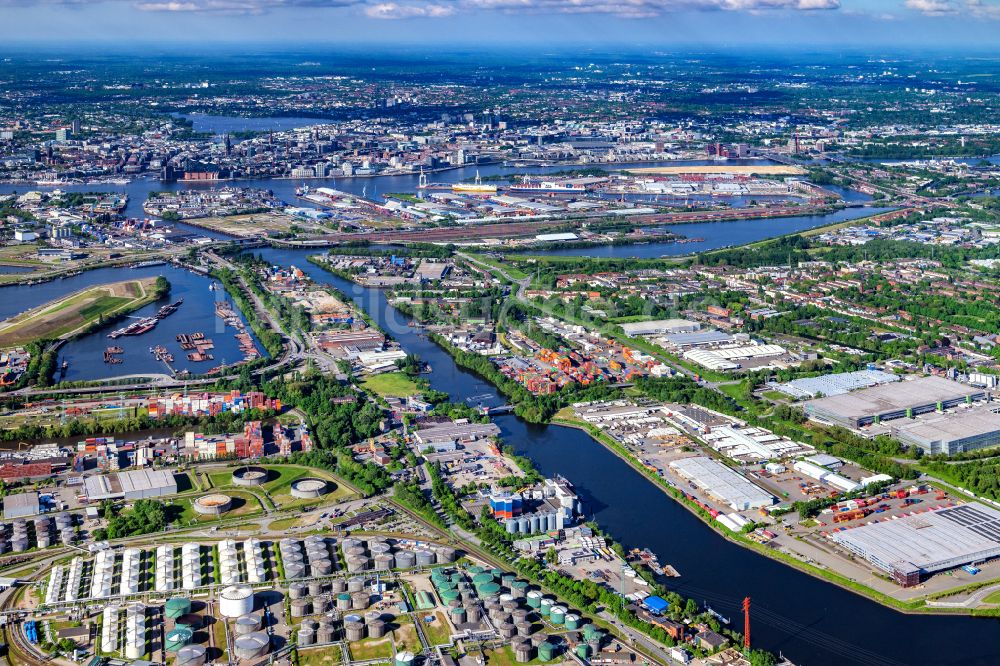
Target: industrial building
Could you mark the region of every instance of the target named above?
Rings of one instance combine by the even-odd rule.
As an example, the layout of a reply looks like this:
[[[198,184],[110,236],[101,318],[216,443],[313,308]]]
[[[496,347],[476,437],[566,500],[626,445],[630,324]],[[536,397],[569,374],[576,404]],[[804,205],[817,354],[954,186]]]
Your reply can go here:
[[[707,444],[729,458],[743,462],[759,462],[802,455],[815,451],[810,447],[779,436],[765,429],[751,427],[739,429],[729,426],[721,426],[701,435]]]
[[[500,435],[500,428],[493,423],[459,422],[437,424],[417,430],[414,434],[415,439],[421,447],[434,445],[443,442],[469,442],[488,437]]]
[[[737,511],[767,507],[773,504],[775,498],[734,470],[710,458],[703,456],[696,456],[671,462],[669,466],[682,477],[690,481],[703,491]]]
[[[751,345],[731,346],[708,349],[692,349],[683,353],[683,357],[709,369],[721,371],[739,369],[745,364],[741,362],[784,356],[788,351],[779,345],[769,344],[749,344]],[[760,367],[759,362],[754,365]]]
[[[3,502],[4,518],[8,520],[16,518],[22,518],[38,514],[40,511],[40,505],[39,494],[36,492],[25,492],[4,497]]]
[[[841,395],[819,398],[805,403],[805,413],[812,419],[849,428],[857,428],[883,421],[951,408],[963,403],[970,403],[984,398],[986,394],[983,390],[939,377],[930,376],[861,390]]]
[[[1000,511],[981,504],[964,504],[957,506],[940,508],[831,533],[830,539],[868,561],[876,567],[890,574],[897,583],[906,587],[919,584],[921,577],[937,572],[1000,556]]]
[[[803,378],[790,381],[776,386],[777,390],[794,398],[800,399],[835,396],[866,388],[900,381],[902,379],[897,375],[877,370],[869,369],[853,372],[829,374],[816,377]]]
[[[927,417],[893,426],[891,430],[892,435],[905,445],[918,447],[928,454],[942,454],[951,455],[998,445],[1000,441],[1000,405],[987,404],[982,406]]]
[[[172,472],[166,470],[146,469],[138,469],[110,475],[99,475],[86,477],[84,483],[86,493],[90,501],[123,498],[127,500],[132,500],[177,494],[177,484]]]
[[[667,319],[650,321],[622,323],[620,326],[623,332],[630,337],[686,333],[692,333],[700,330],[700,323],[681,319]]]

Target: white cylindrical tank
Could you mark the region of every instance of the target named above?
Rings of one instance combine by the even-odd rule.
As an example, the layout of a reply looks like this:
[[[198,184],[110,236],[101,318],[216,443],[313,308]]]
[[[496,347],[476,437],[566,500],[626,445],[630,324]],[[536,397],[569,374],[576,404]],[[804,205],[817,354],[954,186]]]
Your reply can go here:
[[[219,609],[223,617],[234,618],[250,614],[254,608],[254,594],[251,587],[244,585],[233,585],[223,589],[219,597]]]

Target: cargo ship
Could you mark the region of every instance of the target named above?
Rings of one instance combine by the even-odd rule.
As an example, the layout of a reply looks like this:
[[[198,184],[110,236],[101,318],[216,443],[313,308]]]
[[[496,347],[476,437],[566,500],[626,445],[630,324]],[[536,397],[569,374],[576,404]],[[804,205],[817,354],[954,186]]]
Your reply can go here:
[[[109,333],[107,337],[115,339],[121,336],[132,336],[141,335],[153,329],[159,321],[165,318],[176,311],[183,304],[183,299],[172,304],[164,306],[158,310],[154,316],[140,319],[125,327],[116,330]]]
[[[456,192],[478,194],[497,194],[497,186],[490,184],[483,184],[480,176],[477,170],[474,183],[456,183],[451,186],[452,191]]]

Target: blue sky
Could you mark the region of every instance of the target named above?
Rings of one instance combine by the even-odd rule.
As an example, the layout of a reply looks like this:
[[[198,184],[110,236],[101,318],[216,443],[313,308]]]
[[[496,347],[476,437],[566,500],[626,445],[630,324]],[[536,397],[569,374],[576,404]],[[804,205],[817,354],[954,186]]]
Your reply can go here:
[[[549,43],[700,45],[725,46],[754,45],[856,45],[871,48],[908,46],[917,48],[962,46],[989,49],[1000,44],[1000,0],[35,0],[0,0],[4,36],[18,41],[73,42],[261,42],[410,44]]]

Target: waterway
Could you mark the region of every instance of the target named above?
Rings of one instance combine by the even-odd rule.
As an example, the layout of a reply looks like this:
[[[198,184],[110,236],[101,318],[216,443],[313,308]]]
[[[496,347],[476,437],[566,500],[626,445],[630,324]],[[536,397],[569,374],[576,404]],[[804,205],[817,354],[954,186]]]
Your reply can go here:
[[[683,574],[667,583],[680,593],[711,605],[718,612],[737,621],[740,616],[739,605],[745,595],[752,597],[752,633],[754,645],[784,654],[801,666],[888,666],[909,665],[992,666],[1000,661],[1000,624],[997,620],[950,616],[904,615],[728,542],[600,444],[581,431],[563,426],[532,426],[511,415],[497,418],[506,442],[531,459],[544,475],[561,474],[575,484],[588,514],[627,548],[648,547]],[[330,274],[307,262],[308,250],[263,249],[257,251],[274,264],[299,266],[318,282],[331,284],[350,296],[408,351],[417,354],[434,368],[428,376],[432,388],[448,392],[456,402],[475,396],[475,403],[497,405],[506,402],[488,382],[458,368],[446,354],[388,304],[382,291],[361,287]]]
[[[1,320],[88,286],[130,279],[163,276],[171,283],[171,290],[167,296],[128,315],[139,318],[153,315],[161,306],[183,299],[183,303],[177,311],[164,319],[150,332],[137,336],[122,336],[113,340],[107,337],[108,333],[127,324],[129,319],[120,319],[65,344],[60,350],[59,362],[68,361],[68,369],[62,378],[69,381],[102,379],[111,376],[144,373],[168,373],[167,368],[150,354],[149,347],[163,345],[173,354],[175,361],[171,364],[175,371],[187,370],[194,374],[204,373],[223,363],[232,364],[241,360],[243,356],[234,337],[235,329],[226,326],[215,313],[215,300],[229,300],[224,290],[209,291],[212,279],[170,264],[135,268],[104,268],[87,271],[75,276],[37,284],[0,287],[0,316]],[[213,361],[189,362],[175,335],[202,332],[214,341]],[[103,352],[107,346],[120,346],[125,352],[118,356],[124,362],[112,365],[103,362]]]

